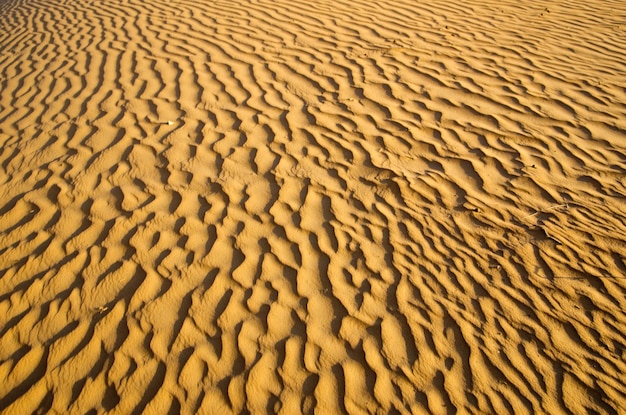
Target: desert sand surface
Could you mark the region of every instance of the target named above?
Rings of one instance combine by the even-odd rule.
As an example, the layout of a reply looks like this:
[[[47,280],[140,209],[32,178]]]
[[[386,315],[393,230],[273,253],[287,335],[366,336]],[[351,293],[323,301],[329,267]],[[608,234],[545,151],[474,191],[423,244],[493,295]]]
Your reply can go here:
[[[77,1],[0,0],[0,412],[8,414],[252,413],[381,414],[625,414],[626,405],[626,1],[387,0]]]

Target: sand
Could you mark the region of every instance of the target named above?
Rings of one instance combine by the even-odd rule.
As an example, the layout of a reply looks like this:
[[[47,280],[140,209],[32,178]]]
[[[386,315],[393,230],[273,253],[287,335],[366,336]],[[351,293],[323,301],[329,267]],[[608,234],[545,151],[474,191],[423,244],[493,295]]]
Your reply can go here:
[[[626,413],[626,5],[622,0],[468,1],[257,0],[219,1],[161,0],[67,1],[1,0],[0,9],[0,412],[9,414],[248,413],[557,414]]]

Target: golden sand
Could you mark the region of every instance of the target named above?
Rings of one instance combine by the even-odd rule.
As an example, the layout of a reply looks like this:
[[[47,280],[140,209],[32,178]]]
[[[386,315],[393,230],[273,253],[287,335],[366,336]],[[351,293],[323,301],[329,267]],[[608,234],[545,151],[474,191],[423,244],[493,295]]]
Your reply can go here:
[[[160,0],[62,1],[0,0],[0,412],[10,414],[165,413],[202,414],[253,413],[551,414],[626,413],[626,2],[606,0],[507,1],[495,0],[397,1],[326,0],[170,1]]]

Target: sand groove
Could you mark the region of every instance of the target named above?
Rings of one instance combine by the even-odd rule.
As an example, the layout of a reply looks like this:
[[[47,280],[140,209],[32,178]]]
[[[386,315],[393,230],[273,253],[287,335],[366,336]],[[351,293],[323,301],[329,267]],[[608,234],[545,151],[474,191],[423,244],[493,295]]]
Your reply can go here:
[[[7,413],[61,412],[78,413],[621,413],[626,411],[623,375],[626,369],[626,92],[623,87],[626,9],[621,1],[585,2],[452,1],[416,2],[187,1],[55,2],[15,0],[0,2],[0,334],[0,411]]]

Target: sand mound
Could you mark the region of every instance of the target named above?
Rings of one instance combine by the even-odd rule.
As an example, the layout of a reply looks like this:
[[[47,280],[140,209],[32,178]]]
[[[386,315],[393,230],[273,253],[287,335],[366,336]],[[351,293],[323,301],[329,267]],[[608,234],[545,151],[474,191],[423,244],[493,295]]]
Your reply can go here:
[[[7,413],[372,413],[626,413],[626,89],[626,4],[622,1],[355,1],[40,1],[4,0],[0,4],[0,409]]]

